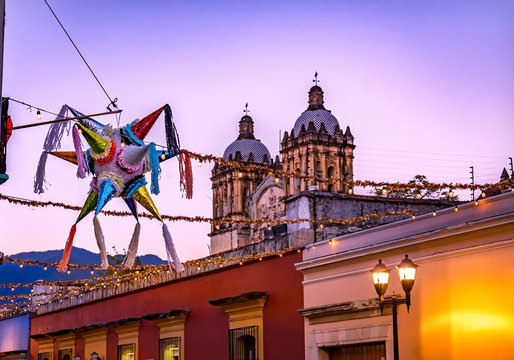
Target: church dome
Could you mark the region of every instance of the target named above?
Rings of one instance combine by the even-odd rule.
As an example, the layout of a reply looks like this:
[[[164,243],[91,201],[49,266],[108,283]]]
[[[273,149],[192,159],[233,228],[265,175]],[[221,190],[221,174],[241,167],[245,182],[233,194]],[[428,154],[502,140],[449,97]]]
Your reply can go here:
[[[271,161],[271,156],[269,151],[265,145],[258,140],[252,139],[240,139],[242,140],[237,140],[230,144],[226,149],[223,156],[224,160],[229,160],[230,155],[234,161],[237,154],[235,153],[239,151],[242,157],[242,161],[248,161],[251,153],[253,156],[253,158],[256,163],[263,163]]]
[[[335,116],[328,111],[324,109],[317,109],[315,110],[308,110],[301,114],[294,124],[294,136],[297,137],[300,132],[303,124],[306,130],[311,122],[313,122],[317,132],[319,131],[322,123],[330,135],[334,135],[336,126],[339,127],[339,123]]]

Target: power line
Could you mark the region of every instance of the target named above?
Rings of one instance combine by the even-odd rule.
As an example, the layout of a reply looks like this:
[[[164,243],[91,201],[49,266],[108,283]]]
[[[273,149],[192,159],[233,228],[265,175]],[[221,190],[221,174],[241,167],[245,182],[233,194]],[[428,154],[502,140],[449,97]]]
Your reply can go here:
[[[408,153],[430,154],[435,155],[455,156],[474,157],[478,157],[499,158],[503,158],[503,156],[486,155],[466,154],[458,154],[438,153],[434,152],[410,151],[405,150],[389,149],[368,147],[366,147],[360,146],[362,147],[359,148],[366,149],[395,152]]]
[[[110,108],[111,104],[114,108],[118,108],[116,104],[118,100],[116,97],[113,101],[111,98],[108,94],[104,87],[101,83],[96,75],[93,71],[80,51],[70,36],[57,16],[47,1],[48,0],[44,0],[44,1],[50,10],[61,27],[67,36],[70,41],[73,45],[85,64],[92,74],[105,94],[108,98],[110,102],[107,108],[110,112],[111,110]]]

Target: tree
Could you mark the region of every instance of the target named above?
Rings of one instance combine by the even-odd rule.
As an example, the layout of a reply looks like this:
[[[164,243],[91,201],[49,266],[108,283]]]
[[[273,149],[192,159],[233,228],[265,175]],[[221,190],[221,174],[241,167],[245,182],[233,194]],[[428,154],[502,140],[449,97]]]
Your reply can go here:
[[[370,192],[379,196],[383,196],[391,198],[414,199],[428,199],[451,200],[455,201],[458,200],[458,196],[454,194],[450,197],[449,191],[440,189],[436,190],[427,189],[428,180],[426,176],[418,174],[414,176],[414,178],[407,183],[413,186],[406,189],[398,189],[376,188]]]

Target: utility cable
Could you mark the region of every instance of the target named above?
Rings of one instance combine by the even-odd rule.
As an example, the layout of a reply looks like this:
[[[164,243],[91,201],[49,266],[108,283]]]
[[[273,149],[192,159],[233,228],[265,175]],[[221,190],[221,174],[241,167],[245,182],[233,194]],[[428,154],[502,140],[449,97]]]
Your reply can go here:
[[[107,108],[110,112],[111,111],[110,106],[113,105],[113,107],[117,109],[118,108],[116,104],[118,100],[116,97],[113,101],[111,98],[108,94],[104,87],[101,83],[96,75],[93,71],[84,57],[72,39],[59,19],[47,1],[48,0],[44,0],[44,1],[50,10],[61,27],[67,36],[70,41],[73,45],[80,56],[94,77],[105,94],[108,98],[110,102]]]

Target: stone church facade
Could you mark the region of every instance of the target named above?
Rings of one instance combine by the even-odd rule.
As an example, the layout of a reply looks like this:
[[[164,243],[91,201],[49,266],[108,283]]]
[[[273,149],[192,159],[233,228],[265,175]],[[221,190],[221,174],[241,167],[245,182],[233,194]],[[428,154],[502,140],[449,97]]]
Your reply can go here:
[[[224,160],[269,166],[271,170],[279,170],[289,174],[315,176],[320,179],[330,179],[335,181],[320,183],[313,179],[307,181],[298,177],[282,178],[273,175],[241,170],[224,164],[216,164],[212,170],[213,218],[221,221],[212,225],[209,235],[211,239],[210,254],[216,254],[287,234],[289,246],[302,246],[328,238],[398,220],[407,216],[397,216],[348,225],[307,223],[271,226],[267,221],[279,220],[312,219],[325,217],[336,218],[353,218],[367,214],[410,209],[420,214],[451,206],[449,201],[417,199],[394,199],[381,196],[355,195],[349,187],[339,182],[354,180],[353,166],[355,143],[349,125],[343,130],[338,120],[324,105],[324,93],[320,86],[316,85],[309,90],[308,107],[297,119],[290,133],[286,131],[280,145],[280,155],[273,160],[268,148],[254,136],[254,120],[247,113],[239,121],[239,137],[227,147],[223,155]],[[263,224],[233,224],[222,222],[227,217],[237,220],[264,220]]]

